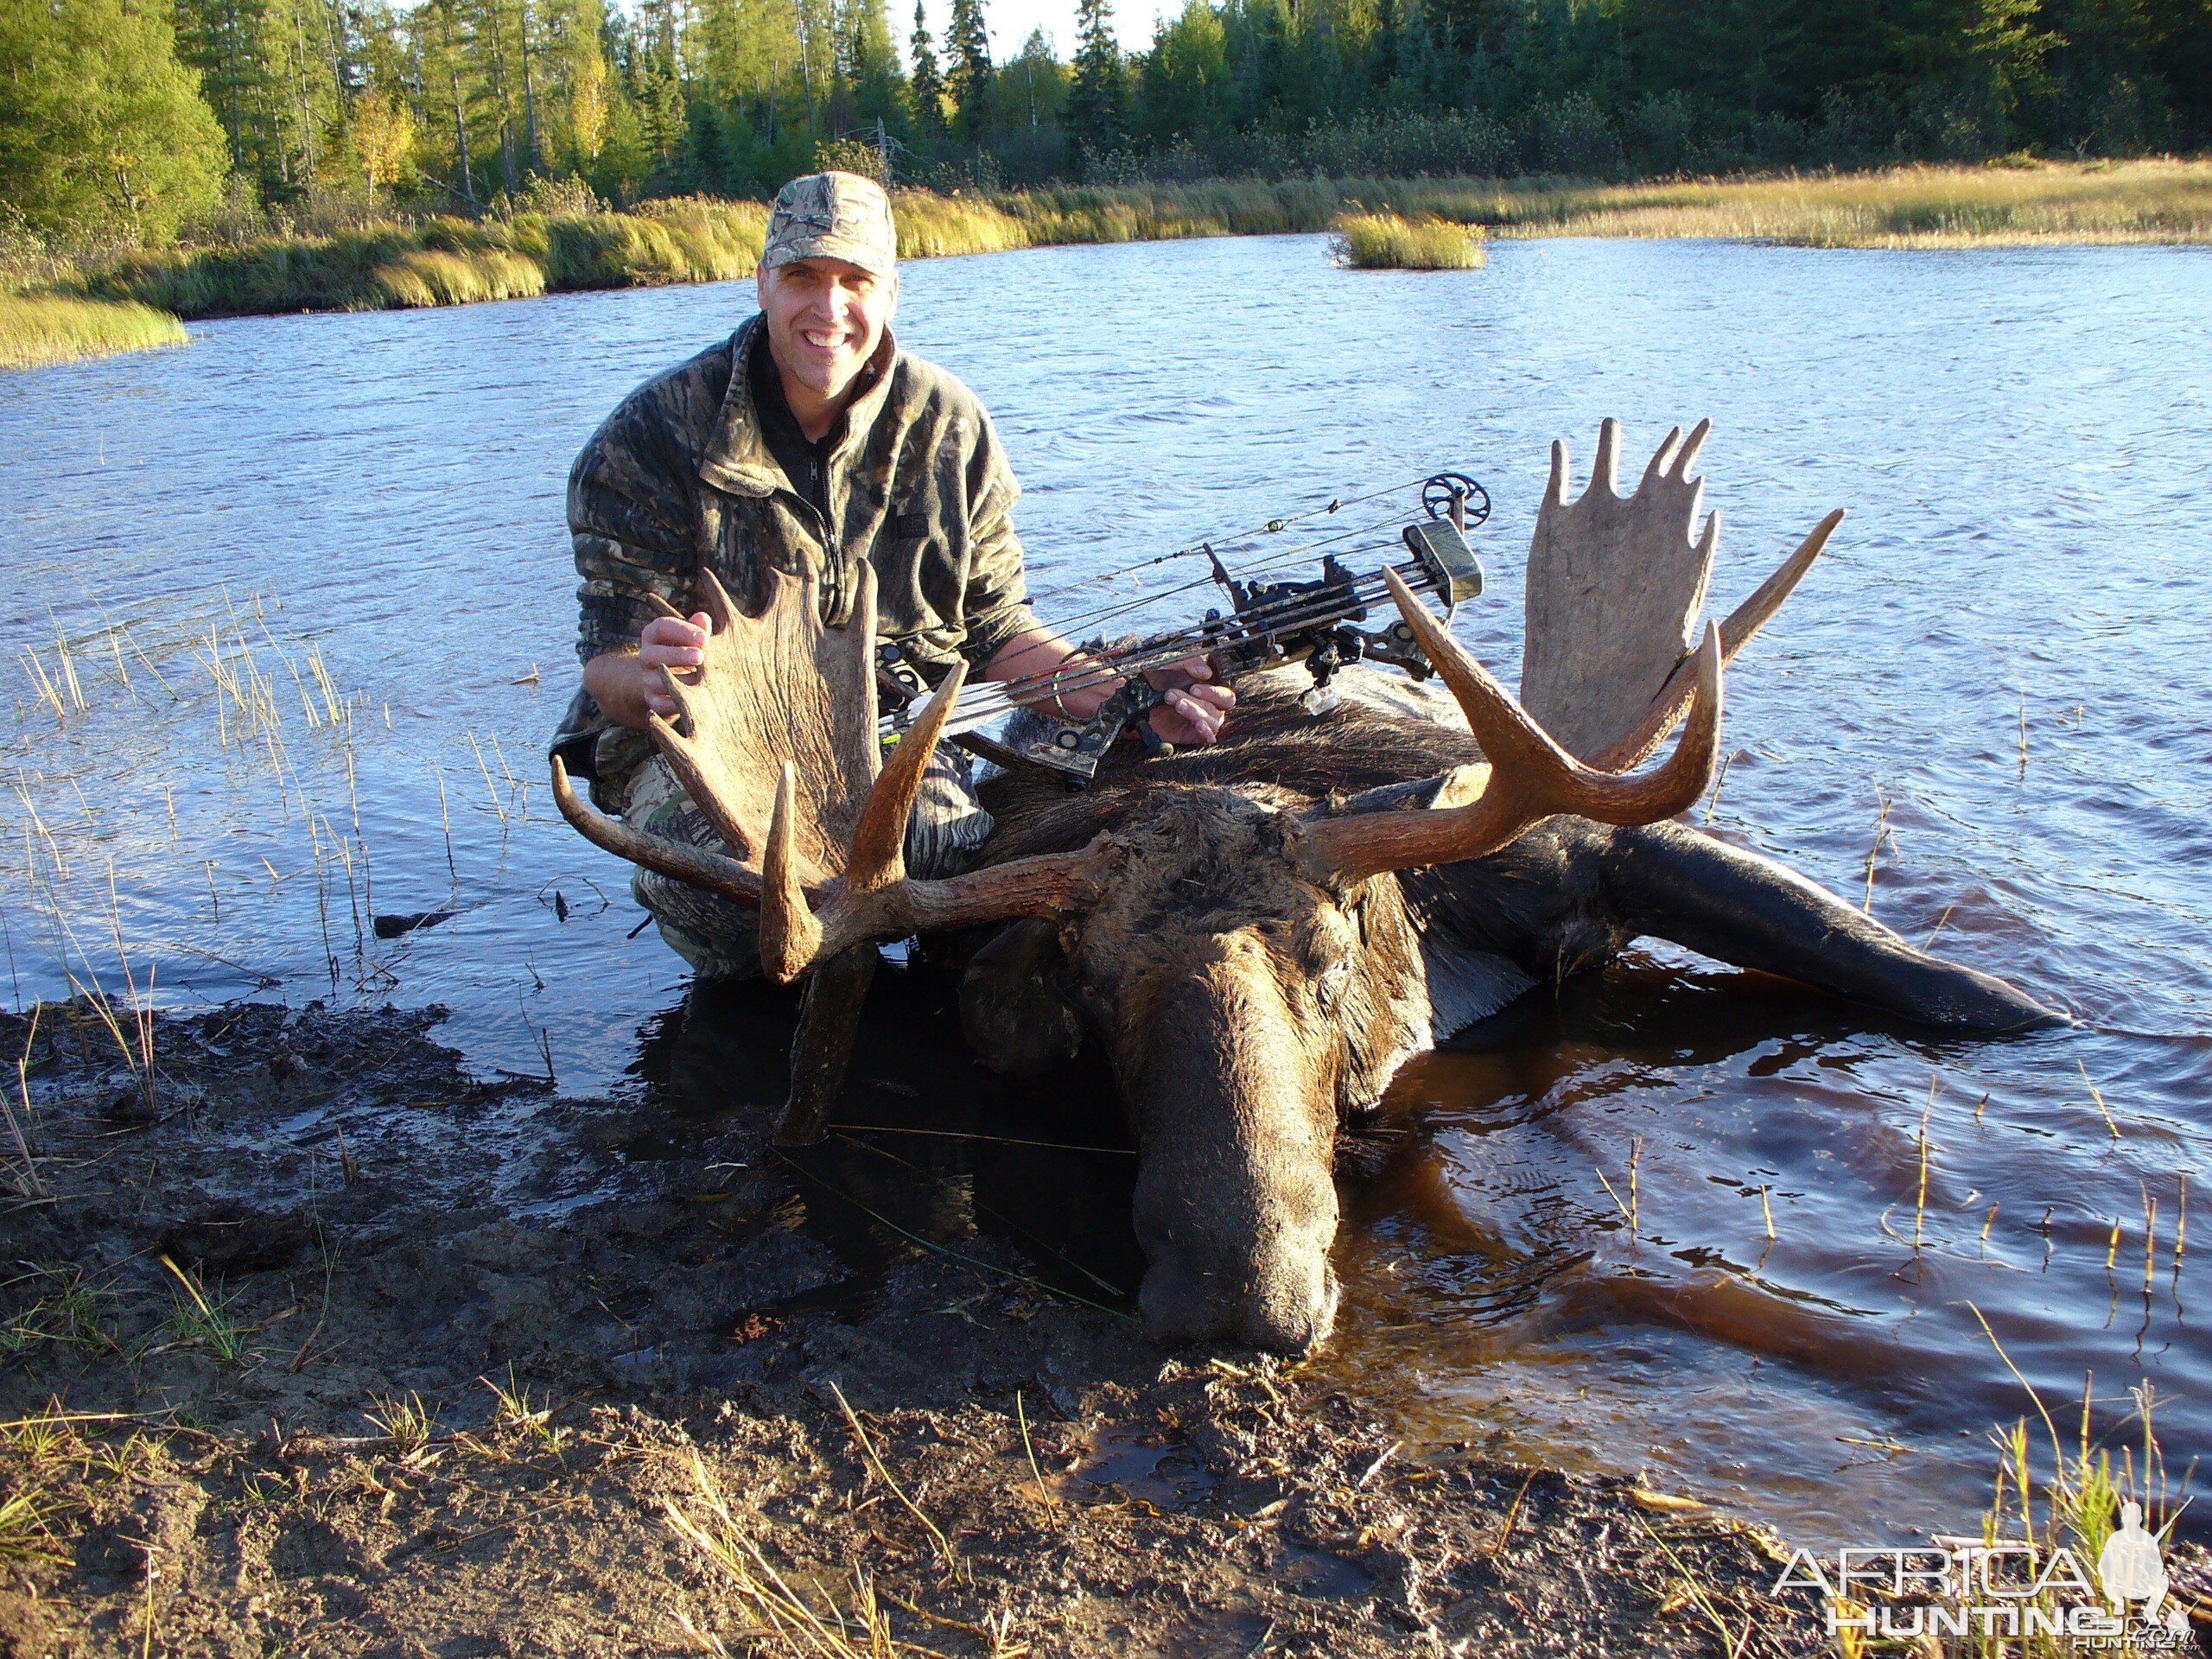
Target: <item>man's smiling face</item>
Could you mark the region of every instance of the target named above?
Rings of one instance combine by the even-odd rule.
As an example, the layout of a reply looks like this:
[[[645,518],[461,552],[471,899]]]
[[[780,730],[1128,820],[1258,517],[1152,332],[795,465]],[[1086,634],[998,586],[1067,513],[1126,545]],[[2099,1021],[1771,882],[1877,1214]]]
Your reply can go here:
[[[756,280],[773,356],[785,375],[828,399],[841,398],[874,353],[893,314],[897,291],[896,277],[882,278],[858,265],[831,257],[811,257],[760,270]]]

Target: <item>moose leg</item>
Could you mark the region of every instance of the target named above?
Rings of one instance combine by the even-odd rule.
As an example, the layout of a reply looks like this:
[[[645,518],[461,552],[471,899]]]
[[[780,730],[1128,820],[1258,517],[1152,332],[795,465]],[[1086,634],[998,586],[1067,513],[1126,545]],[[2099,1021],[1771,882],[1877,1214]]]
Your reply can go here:
[[[1727,963],[1797,980],[1843,997],[1931,1026],[1978,1032],[2029,1030],[2066,1023],[2066,1019],[1999,978],[1926,955],[1843,900],[1771,860],[1735,848],[1676,823],[1658,823],[1616,830],[1602,861],[1605,887],[1622,925],[1630,932],[1662,938]]]

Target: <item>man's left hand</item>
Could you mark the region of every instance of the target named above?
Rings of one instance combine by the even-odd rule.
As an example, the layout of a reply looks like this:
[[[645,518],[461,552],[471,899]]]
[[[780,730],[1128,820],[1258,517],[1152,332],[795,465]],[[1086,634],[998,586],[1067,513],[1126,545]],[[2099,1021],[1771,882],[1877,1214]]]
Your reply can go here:
[[[1236,698],[1230,687],[1212,683],[1213,670],[1203,656],[1195,656],[1169,668],[1147,673],[1148,681],[1165,694],[1165,701],[1151,712],[1152,728],[1165,741],[1180,746],[1197,746],[1214,743]]]

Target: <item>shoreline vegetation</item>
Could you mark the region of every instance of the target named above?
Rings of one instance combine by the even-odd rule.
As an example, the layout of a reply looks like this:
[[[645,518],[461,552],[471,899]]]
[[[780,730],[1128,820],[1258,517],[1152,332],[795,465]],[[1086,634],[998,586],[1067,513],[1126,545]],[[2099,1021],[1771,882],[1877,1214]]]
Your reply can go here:
[[[0,294],[0,370],[36,367],[80,359],[185,345],[189,338],[179,318],[168,312],[131,301],[105,302],[54,294]]]
[[[1334,231],[1356,264],[1480,264],[1483,237],[1727,238],[1830,248],[1946,248],[2044,244],[2212,242],[2212,161],[2145,160],[2120,162],[1900,168],[1870,173],[1611,184],[1549,179],[1325,179],[1047,188],[954,194],[903,189],[897,197],[902,257],[917,258],[1057,245]],[[23,367],[182,342],[181,318],[442,306],[565,291],[729,280],[750,275],[761,244],[766,209],[759,202],[690,198],[647,202],[628,211],[373,221],[328,232],[40,261],[0,275],[0,367]],[[1379,237],[1375,227],[1394,218],[1402,231]]]

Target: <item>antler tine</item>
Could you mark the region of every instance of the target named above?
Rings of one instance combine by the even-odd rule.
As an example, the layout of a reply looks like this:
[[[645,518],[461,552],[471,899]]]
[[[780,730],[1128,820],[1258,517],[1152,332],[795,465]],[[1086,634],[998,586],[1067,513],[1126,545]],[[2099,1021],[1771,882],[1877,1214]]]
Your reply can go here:
[[[1541,819],[1564,811],[1621,825],[1653,822],[1682,811],[1703,792],[1717,759],[1721,708],[1721,651],[1718,628],[1710,628],[1698,658],[1698,684],[1690,723],[1675,753],[1659,770],[1641,778],[1629,778],[1586,767],[1550,738],[1489,673],[1460,646],[1394,573],[1388,573],[1393,596],[1428,658],[1458,699],[1491,765],[1478,796],[1463,807],[1319,817],[1306,823],[1301,862],[1313,877],[1340,887],[1390,870],[1457,861],[1494,852]]]
[[[861,810],[846,870],[818,918],[811,909],[795,871],[792,848],[797,788],[795,768],[784,765],[765,856],[761,904],[761,958],[772,978],[785,982],[804,972],[819,957],[872,937],[896,937],[911,925],[901,896],[908,887],[902,849],[912,808],[944,727],[953,711],[966,677],[965,662],[953,667],[872,786]]]
[[[1608,417],[1601,422],[1589,488],[1592,492],[1602,484],[1609,493],[1618,494],[1618,461],[1623,431],[1622,424],[1618,419]]]
[[[1672,427],[1649,461],[1639,488],[1639,493],[1665,474],[1682,435],[1682,429],[1678,424]]]
[[[728,592],[712,569],[702,565],[700,571],[700,588],[701,609],[709,616],[715,632],[728,632],[735,626],[740,613]]]
[[[606,850],[662,874],[748,904],[760,903],[761,887],[760,876],[734,860],[642,831],[597,811],[575,793],[563,762],[556,755],[550,763],[555,802],[564,817],[588,839]]]
[[[1815,561],[1847,512],[1837,508],[1825,516],[1787,560],[1719,625],[1722,661],[1727,664],[1778,610]],[[1698,658],[1693,654],[1684,657],[1654,697],[1645,715],[1624,737],[1592,757],[1592,764],[1607,770],[1624,770],[1637,764],[1662,741],[1680,715],[1691,694]]]
[[[778,982],[789,982],[809,967],[822,951],[823,932],[795,874],[792,844],[796,810],[796,768],[787,761],[782,768],[766,848],[760,894],[760,949],[765,971]]]
[[[1643,778],[1630,779],[1586,766],[1554,741],[1488,671],[1462,647],[1394,571],[1386,571],[1393,596],[1429,658],[1459,703],[1498,779],[1545,798],[1551,811],[1571,811],[1604,822],[1630,823],[1672,816],[1698,798],[1716,756],[1695,751],[1716,747],[1720,705],[1720,646],[1718,630],[1712,626],[1694,660],[1700,666],[1691,726],[1664,767]],[[1700,781],[1677,801],[1688,774]]]
[[[856,829],[845,879],[850,887],[867,889],[904,880],[903,845],[912,808],[944,726],[965,683],[967,663],[957,662],[911,729],[904,735],[867,798]]]
[[[1550,473],[1546,492],[1546,500],[1554,507],[1563,508],[1567,505],[1569,465],[1568,453],[1564,441],[1554,439],[1552,443],[1550,455]]]
[[[1679,480],[1686,481],[1711,430],[1712,423],[1709,418],[1700,420],[1692,429],[1674,464],[1673,475]]]

